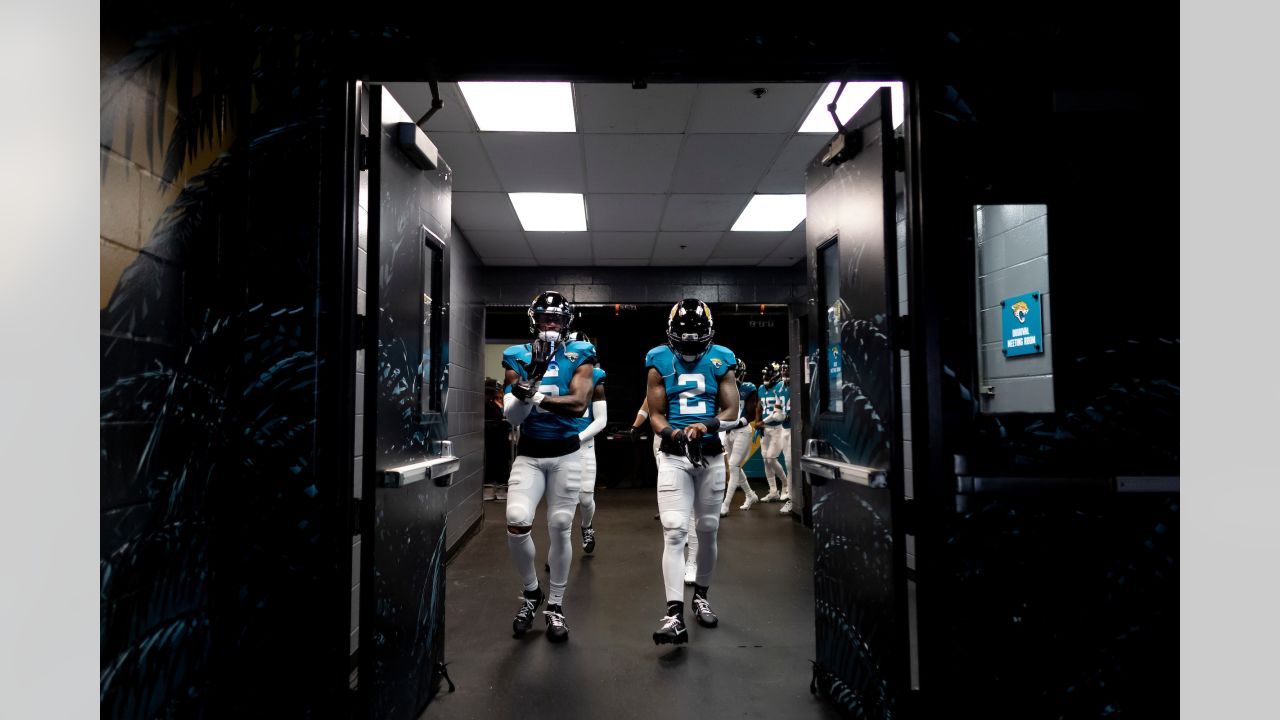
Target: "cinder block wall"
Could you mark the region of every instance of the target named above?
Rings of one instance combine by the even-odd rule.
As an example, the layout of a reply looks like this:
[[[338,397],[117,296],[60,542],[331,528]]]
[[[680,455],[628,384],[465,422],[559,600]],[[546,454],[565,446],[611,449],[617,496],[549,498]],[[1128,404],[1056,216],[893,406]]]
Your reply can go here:
[[[546,268],[542,267],[483,267],[478,274],[482,302],[491,305],[527,305],[540,291],[552,289],[562,292],[574,303],[673,303],[684,297],[696,297],[710,303],[771,304],[804,304],[812,293],[807,286],[803,261],[789,268],[768,267],[714,268],[627,267]]]

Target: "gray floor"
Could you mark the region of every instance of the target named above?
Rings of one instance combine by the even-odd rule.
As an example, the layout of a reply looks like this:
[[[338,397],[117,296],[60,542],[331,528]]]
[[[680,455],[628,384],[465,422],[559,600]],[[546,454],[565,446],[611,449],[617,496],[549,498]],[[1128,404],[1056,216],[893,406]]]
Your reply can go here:
[[[759,504],[745,513],[736,508],[721,523],[718,563],[709,598],[721,621],[717,629],[705,629],[690,621],[690,643],[684,647],[655,646],[651,639],[665,608],[660,565],[662,538],[653,489],[600,489],[597,493],[597,546],[594,555],[584,557],[575,521],[574,558],[564,606],[570,633],[568,644],[556,645],[545,640],[542,615],[523,639],[513,639],[510,629],[520,587],[506,549],[504,502],[485,502],[484,526],[447,569],[446,661],[457,691],[442,690],[422,718],[535,718],[614,720],[629,718],[837,718],[835,710],[809,695],[814,636],[811,532],[800,523],[778,513],[779,504]],[[546,526],[542,505],[534,528],[540,579],[545,589]]]

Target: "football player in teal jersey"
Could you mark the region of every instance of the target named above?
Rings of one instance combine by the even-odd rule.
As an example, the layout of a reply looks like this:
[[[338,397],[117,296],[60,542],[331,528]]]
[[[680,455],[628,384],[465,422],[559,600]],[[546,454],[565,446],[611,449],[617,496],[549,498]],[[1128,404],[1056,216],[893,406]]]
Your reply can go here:
[[[534,561],[536,549],[530,532],[537,505],[546,494],[550,548],[548,556],[550,593],[544,614],[547,625],[546,637],[553,642],[567,641],[568,631],[562,605],[572,557],[571,528],[582,482],[581,442],[579,420],[588,409],[592,393],[596,353],[591,343],[563,341],[574,316],[572,305],[557,291],[545,291],[536,296],[528,310],[530,332],[536,335],[533,342],[505,349],[502,362],[506,370],[505,416],[513,427],[520,427],[520,437],[509,480],[506,509],[509,551],[524,590],[512,630],[518,638],[532,627],[534,613],[545,597],[539,585]]]
[[[733,369],[738,362],[730,348],[712,344],[714,329],[709,305],[691,297],[675,304],[669,314],[667,332],[668,343],[649,350],[646,358],[649,423],[661,439],[657,484],[657,499],[665,540],[662,563],[667,609],[659,629],[652,634],[655,644],[688,642],[688,632],[683,618],[684,597],[682,573],[690,512],[696,515],[696,533],[699,539],[697,571],[692,604],[699,624],[710,628],[719,625],[706,597],[716,561],[720,506],[725,486],[724,450],[718,432],[740,427],[738,389]]]
[[[742,427],[724,432],[724,442],[726,450],[727,478],[727,487],[720,511],[721,518],[727,516],[737,488],[742,488],[744,495],[744,502],[739,509],[746,510],[759,500],[758,496],[751,488],[743,468],[752,444],[755,430],[749,423],[758,416],[758,394],[756,384],[744,380],[747,376],[746,363],[740,360],[735,368],[740,398],[739,415],[746,423]]]
[[[787,365],[774,362],[768,364],[762,373],[763,384],[759,390],[762,407],[763,436],[761,448],[769,490],[762,502],[780,501],[784,503],[779,512],[783,514],[791,513],[793,506],[790,496],[792,467],[790,436],[790,401],[789,374]],[[783,456],[786,465],[785,470],[777,459],[779,455]],[[781,485],[781,493],[776,489]]]
[[[583,549],[587,555],[594,552],[596,534],[593,524],[596,507],[594,496],[597,467],[594,446],[594,437],[606,426],[608,413],[603,381],[606,375],[605,371],[597,365],[592,374],[593,389],[591,405],[579,421],[582,458],[582,479],[579,500]],[[594,345],[584,333],[576,331],[569,333],[569,342],[586,342]]]

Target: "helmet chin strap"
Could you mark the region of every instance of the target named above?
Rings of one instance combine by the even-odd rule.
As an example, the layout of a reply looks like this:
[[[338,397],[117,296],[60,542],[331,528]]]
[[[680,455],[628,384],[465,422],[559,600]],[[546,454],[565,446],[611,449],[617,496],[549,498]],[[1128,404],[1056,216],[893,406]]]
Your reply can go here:
[[[553,343],[558,342],[561,338],[559,331],[549,330],[546,331],[540,331],[538,334],[539,339],[544,341]]]

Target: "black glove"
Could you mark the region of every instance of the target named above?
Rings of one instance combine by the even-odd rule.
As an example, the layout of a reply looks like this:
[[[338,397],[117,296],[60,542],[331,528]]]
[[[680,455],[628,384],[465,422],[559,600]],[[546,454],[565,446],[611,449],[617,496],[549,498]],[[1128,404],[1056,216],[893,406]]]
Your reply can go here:
[[[519,400],[526,401],[532,397],[537,390],[535,384],[530,381],[523,381],[512,384],[511,394]]]
[[[627,432],[629,439],[633,440],[638,440],[642,435],[642,426],[633,426],[629,428]]]
[[[553,358],[556,351],[557,343],[543,340],[539,338],[534,340],[531,345],[531,353],[532,363],[536,366],[546,367]]]
[[[706,467],[710,464],[704,457],[702,449],[702,444],[699,439],[694,441],[688,441],[684,443],[686,456],[695,467]]]

